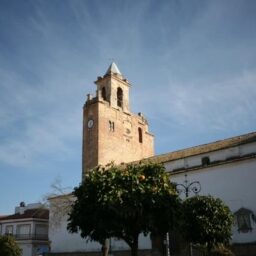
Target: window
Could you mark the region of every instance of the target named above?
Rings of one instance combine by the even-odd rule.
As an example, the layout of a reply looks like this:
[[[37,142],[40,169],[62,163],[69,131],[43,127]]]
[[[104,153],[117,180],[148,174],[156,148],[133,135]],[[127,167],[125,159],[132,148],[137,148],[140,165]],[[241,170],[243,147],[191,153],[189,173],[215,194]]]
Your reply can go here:
[[[16,232],[17,234],[16,235],[17,239],[26,239],[30,238],[30,228],[31,228],[30,224],[20,224],[22,225],[17,225],[17,232]]]
[[[36,224],[35,229],[35,234],[36,238],[41,238],[43,239],[48,238],[48,226],[46,225],[40,224]]]
[[[236,212],[234,214],[236,218],[236,223],[238,227],[238,231],[244,233],[248,233],[246,232],[252,231],[251,219],[252,220],[255,222],[256,222],[255,217],[252,211],[248,209],[244,208],[241,208]]]
[[[105,100],[106,102],[106,90],[104,86],[101,91],[101,95],[104,101]]]
[[[142,130],[139,126],[138,130],[139,142],[142,143],[143,142],[142,131]]]
[[[123,105],[123,90],[119,87],[118,86],[117,93],[117,105],[118,107],[122,107]]]
[[[5,229],[5,233],[8,234],[13,234],[13,225],[7,225]]]
[[[114,132],[115,128],[114,122],[110,121],[109,122],[109,131]]]
[[[202,164],[202,166],[208,166],[210,163],[210,159],[207,155],[205,158],[204,156],[201,160]]]

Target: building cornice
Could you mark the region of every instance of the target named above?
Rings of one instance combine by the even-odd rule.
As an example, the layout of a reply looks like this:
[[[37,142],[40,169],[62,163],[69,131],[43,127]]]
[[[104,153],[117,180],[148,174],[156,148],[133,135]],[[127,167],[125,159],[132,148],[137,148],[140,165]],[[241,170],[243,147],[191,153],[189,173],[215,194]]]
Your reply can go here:
[[[171,175],[175,175],[177,174],[191,172],[209,168],[212,168],[217,166],[230,164],[233,163],[247,160],[256,159],[256,153],[252,153],[252,154],[245,155],[243,156],[231,157],[224,160],[220,160],[211,162],[207,165],[199,165],[191,167],[184,167],[171,170],[167,170],[167,172]]]
[[[247,134],[218,141],[210,143],[184,149],[164,154],[158,155],[145,159],[153,162],[164,163],[193,156],[201,155],[204,154],[217,151],[226,149],[242,145],[251,143],[256,142],[256,132],[252,132]]]

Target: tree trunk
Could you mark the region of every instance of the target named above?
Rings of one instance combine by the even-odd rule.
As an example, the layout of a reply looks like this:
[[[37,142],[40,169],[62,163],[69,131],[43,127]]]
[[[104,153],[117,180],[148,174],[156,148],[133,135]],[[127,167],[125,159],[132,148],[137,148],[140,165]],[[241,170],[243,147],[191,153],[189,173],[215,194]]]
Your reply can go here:
[[[133,243],[131,245],[131,256],[138,256],[138,235],[135,239],[134,237]]]
[[[210,255],[212,248],[213,247],[212,244],[208,243],[207,244],[207,255],[206,253],[207,256]]]
[[[105,239],[104,242],[103,244],[102,242],[102,255],[104,256],[108,256],[109,246],[109,239]]]

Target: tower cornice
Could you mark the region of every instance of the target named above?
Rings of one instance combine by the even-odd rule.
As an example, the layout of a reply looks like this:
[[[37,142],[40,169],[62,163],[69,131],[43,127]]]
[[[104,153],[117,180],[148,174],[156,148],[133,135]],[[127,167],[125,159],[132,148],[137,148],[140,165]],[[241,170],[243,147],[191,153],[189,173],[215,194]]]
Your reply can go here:
[[[96,84],[96,85],[106,81],[107,80],[115,79],[116,80],[119,82],[121,82],[121,83],[130,87],[131,87],[131,85],[129,81],[125,78],[121,78],[121,77],[113,73],[109,74],[107,74],[102,77],[100,76],[98,76],[97,80],[93,82]]]

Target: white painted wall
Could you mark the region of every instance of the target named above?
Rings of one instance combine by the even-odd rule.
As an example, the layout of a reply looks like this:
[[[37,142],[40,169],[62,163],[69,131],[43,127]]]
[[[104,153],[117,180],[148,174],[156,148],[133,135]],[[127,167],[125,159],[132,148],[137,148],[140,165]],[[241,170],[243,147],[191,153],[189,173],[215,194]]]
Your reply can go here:
[[[89,251],[97,251],[101,249],[100,244],[93,242],[91,242],[87,243],[84,238],[83,240],[78,233],[71,234],[67,232],[67,216],[64,216],[58,225],[53,227],[51,222],[53,217],[51,213],[50,215],[50,219],[49,238],[51,245],[51,251],[54,252],[64,252]]]
[[[19,247],[22,249],[22,256],[34,256],[32,253],[32,244],[26,243],[20,243],[18,242]]]
[[[67,217],[64,216],[58,226],[52,227],[51,223],[53,216],[50,214],[49,240],[51,241],[51,252],[69,252],[92,251],[101,251],[101,246],[99,243],[90,241],[87,242],[86,239],[81,238],[79,233],[73,233],[75,234],[68,233],[67,228],[66,230],[67,224]],[[126,250],[130,248],[124,241],[113,238],[109,241],[111,241],[111,248],[113,251],[118,250]],[[139,240],[139,249],[151,249],[151,242],[149,238],[144,236],[145,235],[140,235]]]
[[[214,151],[211,152],[198,155],[191,156],[164,163],[167,171],[172,171],[176,169],[183,168],[190,168],[196,166],[200,166],[201,164],[201,160],[202,158],[207,156],[210,158],[210,162],[219,161],[224,161],[232,157],[241,157],[252,153],[256,153],[256,143],[249,143],[251,144],[246,144],[238,146],[220,150]]]
[[[195,181],[199,181],[201,185],[201,190],[200,195],[211,195],[222,199],[230,208],[233,213],[240,209],[242,207],[250,209],[256,214],[256,196],[255,198],[256,190],[256,158],[246,160],[218,166],[209,168],[205,168],[195,171],[187,173],[187,178],[190,182]],[[244,233],[240,233],[237,231],[238,227],[234,224],[233,231],[233,236],[232,243],[241,243],[256,242],[256,224],[251,220],[252,228],[253,228],[252,232]],[[171,176],[171,180],[178,183],[183,183],[185,178],[183,173],[178,174],[174,174]],[[190,193],[191,196],[194,193]]]

